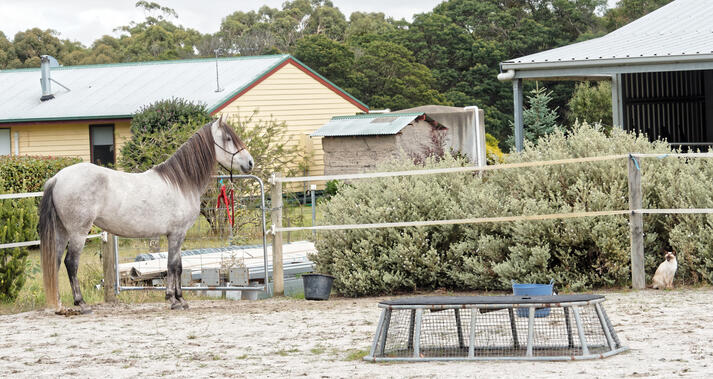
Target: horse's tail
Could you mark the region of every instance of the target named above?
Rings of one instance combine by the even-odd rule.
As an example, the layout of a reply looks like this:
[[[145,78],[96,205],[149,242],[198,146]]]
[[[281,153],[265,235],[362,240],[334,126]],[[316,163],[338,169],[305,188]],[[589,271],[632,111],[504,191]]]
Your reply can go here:
[[[47,306],[55,309],[59,309],[58,269],[57,265],[56,230],[58,222],[61,222],[57,216],[53,200],[53,190],[56,180],[52,178],[46,182],[43,195],[40,206],[39,219],[40,246],[41,252],[41,261],[43,276],[43,280],[46,297]]]

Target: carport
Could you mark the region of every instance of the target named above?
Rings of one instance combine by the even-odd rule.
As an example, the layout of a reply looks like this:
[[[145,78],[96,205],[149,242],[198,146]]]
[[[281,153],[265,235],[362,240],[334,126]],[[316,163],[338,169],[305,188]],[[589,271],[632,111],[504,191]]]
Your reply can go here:
[[[572,80],[576,81],[612,80],[613,125],[639,133],[646,133],[651,140],[663,138],[676,147],[708,149],[713,143],[713,22],[713,0],[677,0],[602,37],[541,52],[502,62],[498,80],[513,82],[515,138],[517,152],[523,149],[523,80]]]

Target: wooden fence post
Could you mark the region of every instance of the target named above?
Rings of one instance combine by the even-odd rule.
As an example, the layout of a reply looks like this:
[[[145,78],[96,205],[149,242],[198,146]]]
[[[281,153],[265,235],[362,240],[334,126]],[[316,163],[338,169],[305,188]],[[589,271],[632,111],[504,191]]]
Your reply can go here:
[[[633,213],[634,210],[642,209],[642,198],[641,171],[639,163],[634,156],[629,155],[628,164],[629,205],[630,211],[631,255],[632,289],[645,289],[644,251],[643,226],[643,215],[640,213]]]
[[[273,258],[273,296],[284,296],[283,259],[282,232],[273,232],[272,252]],[[271,194],[271,222],[274,227],[282,227],[282,214],[283,210],[282,191],[282,183],[273,180]],[[280,173],[274,173],[272,178],[278,178],[282,176]]]
[[[113,303],[118,301],[115,290],[117,282],[116,273],[116,269],[114,235],[106,232],[106,241],[102,236],[102,260],[104,284],[103,283],[104,293],[104,300],[109,303]]]

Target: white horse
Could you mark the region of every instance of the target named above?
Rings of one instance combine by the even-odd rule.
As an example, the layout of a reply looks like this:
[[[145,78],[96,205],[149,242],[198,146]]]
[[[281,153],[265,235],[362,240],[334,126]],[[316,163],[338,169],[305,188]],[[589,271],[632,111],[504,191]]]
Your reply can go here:
[[[202,127],[166,161],[143,173],[125,173],[87,163],[79,163],[63,169],[45,183],[39,222],[43,278],[48,306],[60,309],[57,274],[66,247],[67,253],[64,261],[67,269],[75,304],[85,313],[90,311],[83,300],[77,276],[80,254],[92,224],[118,236],[145,238],[166,235],[169,243],[166,286],[166,299],[170,301],[171,309],[189,308],[182,295],[180,280],[182,269],[180,249],[187,231],[195,221],[200,212],[200,198],[207,188],[216,169],[216,162],[232,172],[234,167],[245,173],[251,171],[254,164],[252,157],[234,131],[222,121],[223,117]]]

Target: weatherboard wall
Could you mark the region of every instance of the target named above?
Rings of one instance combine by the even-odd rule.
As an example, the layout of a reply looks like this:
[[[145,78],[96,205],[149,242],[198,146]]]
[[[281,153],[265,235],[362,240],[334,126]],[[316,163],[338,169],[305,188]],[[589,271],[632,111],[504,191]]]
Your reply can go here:
[[[233,101],[219,112],[230,117],[249,117],[254,111],[258,112],[253,119],[266,121],[273,119],[280,122],[285,122],[287,126],[288,145],[297,146],[304,151],[313,151],[308,175],[322,175],[324,171],[324,152],[319,138],[309,138],[308,135],[314,132],[330,120],[333,116],[354,114],[363,111],[359,107],[292,63],[288,63]]]
[[[130,120],[114,120],[110,121],[77,121],[50,123],[37,123],[15,124],[11,125],[11,146],[15,155],[15,135],[17,131],[19,155],[45,156],[78,157],[85,161],[90,161],[90,142],[89,131],[90,125],[99,124],[113,124],[115,145],[117,152],[116,157],[118,161],[119,152],[124,144],[130,137]]]

